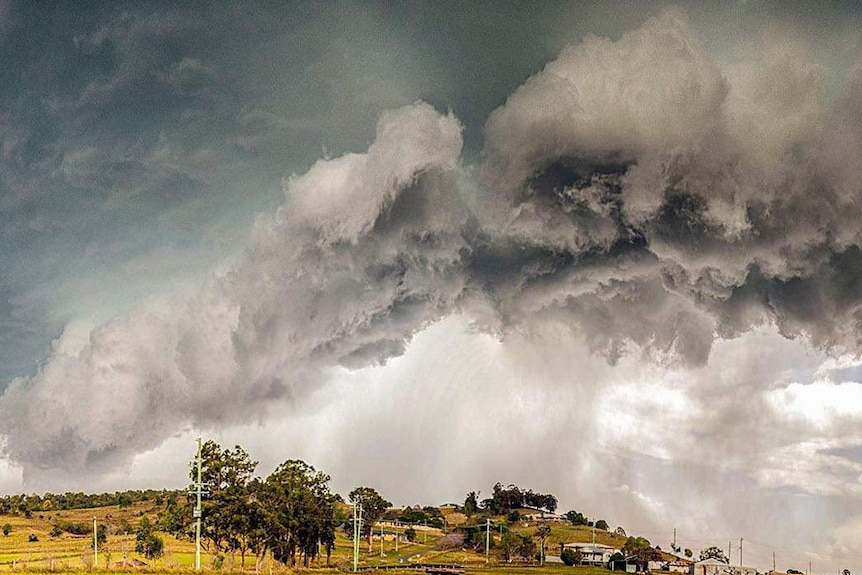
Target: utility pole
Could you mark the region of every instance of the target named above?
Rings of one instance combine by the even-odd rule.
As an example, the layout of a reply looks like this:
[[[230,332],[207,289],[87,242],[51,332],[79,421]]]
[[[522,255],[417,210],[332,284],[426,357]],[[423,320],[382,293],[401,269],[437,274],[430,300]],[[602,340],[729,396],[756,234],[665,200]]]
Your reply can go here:
[[[383,548],[383,538],[384,534],[383,529],[383,523],[381,520],[380,529],[380,555],[381,559],[384,555]]]
[[[674,528],[673,533],[673,540],[672,549],[676,555],[677,552],[676,550],[677,548],[676,542],[677,536],[677,530],[678,529]]]
[[[353,537],[354,549],[353,570],[355,573],[358,569],[359,539],[361,533],[362,511],[361,502],[357,501],[354,505],[354,539]]]
[[[772,571],[775,572],[776,570],[776,560],[775,551],[773,551],[772,554],[773,563],[773,567]]]
[[[95,516],[93,519],[93,535],[94,557],[94,567],[98,567],[98,540],[97,521]]]
[[[423,544],[427,546],[427,520],[423,520]]]
[[[195,539],[196,543],[195,558],[195,571],[201,571],[201,536],[202,514],[202,496],[204,492],[202,481],[202,442],[200,436],[197,439],[197,452],[196,465],[197,465],[195,486],[196,504],[193,512],[193,516],[196,520],[195,527]]]
[[[740,538],[739,542],[739,562],[740,568],[743,564],[743,538]]]
[[[731,560],[732,554],[732,544],[730,541],[728,544],[728,552],[727,557],[728,563],[729,565]]]
[[[399,522],[397,519],[395,522],[395,547],[396,553],[398,552],[399,534],[398,527],[399,529]]]
[[[488,517],[486,520],[486,544],[485,549],[486,559],[486,563],[490,562],[489,561],[489,554],[490,532],[490,520]]]

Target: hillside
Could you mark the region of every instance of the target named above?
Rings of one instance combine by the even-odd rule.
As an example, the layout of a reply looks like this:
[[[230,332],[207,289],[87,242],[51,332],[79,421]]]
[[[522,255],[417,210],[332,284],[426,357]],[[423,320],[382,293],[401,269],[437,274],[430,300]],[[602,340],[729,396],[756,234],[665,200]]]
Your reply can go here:
[[[107,528],[107,540],[99,548],[99,568],[125,557],[142,560],[157,571],[191,567],[194,562],[194,543],[161,532],[165,545],[165,556],[156,560],[148,560],[135,553],[135,531],[144,516],[156,522],[164,506],[149,499],[122,506],[114,505],[93,508],[35,512],[28,518],[23,514],[0,514],[0,525],[7,524],[12,528],[8,536],[0,536],[0,564],[15,568],[73,570],[93,567],[92,524],[94,516],[98,525]],[[498,557],[496,548],[502,532],[507,529],[519,534],[533,536],[536,523],[517,523],[508,527],[503,516],[493,517],[495,527],[491,530],[492,542],[489,566],[484,553],[448,544],[441,529],[414,525],[416,536],[414,542],[406,542],[403,534],[408,526],[385,523],[382,547],[376,527],[371,553],[365,540],[360,545],[359,565],[364,566],[422,563],[458,563],[474,569],[506,566],[506,572],[516,575],[515,565],[505,565]],[[620,549],[625,542],[625,537],[601,530],[561,523],[551,523],[546,545],[547,555],[558,555],[561,543],[593,541]],[[342,529],[337,529],[334,552],[329,560],[332,566],[348,570],[353,566],[353,543]],[[222,561],[225,569],[239,569],[239,557],[225,557]],[[205,566],[213,566],[216,557],[204,552],[203,561]],[[467,523],[484,524],[485,518],[475,514]],[[325,567],[326,560],[323,554],[312,566]],[[247,557],[246,570],[254,569],[254,557]],[[396,551],[394,537],[396,531],[402,535]],[[546,569],[553,571],[567,567],[547,565]],[[66,530],[58,535],[56,525]],[[29,541],[33,534],[39,541]]]

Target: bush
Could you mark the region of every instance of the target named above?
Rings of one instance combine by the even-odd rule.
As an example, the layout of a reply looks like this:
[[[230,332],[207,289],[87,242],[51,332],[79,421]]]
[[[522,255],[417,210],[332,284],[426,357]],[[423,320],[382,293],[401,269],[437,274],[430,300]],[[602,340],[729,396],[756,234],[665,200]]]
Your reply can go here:
[[[55,524],[54,524],[51,529],[50,536],[53,538],[59,537],[63,532],[59,525]]]
[[[4,536],[8,536],[11,531],[12,531],[12,527],[11,524],[7,523],[5,524],[4,524],[2,529],[3,533]]]
[[[561,551],[560,558],[566,566],[573,566],[579,564],[581,560],[581,552],[568,548]]]
[[[31,533],[28,538],[28,541],[31,542],[38,542],[39,540],[38,536],[36,534],[32,533]]]
[[[154,559],[163,556],[164,552],[164,543],[161,537],[154,533],[150,533],[142,540],[136,542],[136,552],[140,553],[145,557],[149,559]]]
[[[404,535],[408,542],[414,542],[416,538],[416,531],[412,527],[408,527],[404,532]]]

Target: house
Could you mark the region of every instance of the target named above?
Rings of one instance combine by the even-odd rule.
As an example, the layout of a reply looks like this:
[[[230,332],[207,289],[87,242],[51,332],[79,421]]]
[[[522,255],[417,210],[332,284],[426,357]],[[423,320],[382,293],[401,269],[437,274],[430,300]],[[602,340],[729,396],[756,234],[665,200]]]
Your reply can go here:
[[[667,564],[669,572],[678,573],[689,574],[692,566],[695,562],[682,559],[677,559],[672,561]]]
[[[628,573],[636,573],[638,570],[637,560],[635,556],[631,556],[623,559],[612,561],[608,564],[608,568],[612,571],[622,571]]]
[[[581,565],[607,566],[611,556],[618,550],[606,545],[589,543],[569,543],[562,546],[566,549],[570,549],[580,552],[581,556]]]
[[[545,511],[528,508],[526,512],[522,512],[520,516],[522,521],[533,522],[555,522],[564,523],[568,521],[565,516]]]
[[[713,559],[708,559],[697,562],[690,566],[689,575],[757,575],[757,569],[753,567],[739,566],[732,565]]]
[[[659,560],[657,561],[649,561],[647,565],[648,571],[660,571],[689,574],[691,569],[693,562],[678,558],[672,561]]]

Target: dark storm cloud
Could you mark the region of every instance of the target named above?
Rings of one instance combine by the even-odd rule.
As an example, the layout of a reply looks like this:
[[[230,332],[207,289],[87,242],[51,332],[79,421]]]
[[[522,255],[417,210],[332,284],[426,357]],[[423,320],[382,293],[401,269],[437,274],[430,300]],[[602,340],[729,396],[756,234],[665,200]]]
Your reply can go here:
[[[707,363],[715,340],[737,336],[763,325],[775,325],[784,335],[858,353],[862,326],[859,237],[862,113],[858,98],[859,69],[849,75],[839,96],[828,99],[829,73],[795,36],[769,35],[726,70],[708,52],[682,13],[668,11],[614,40],[593,35],[571,46],[520,86],[487,118],[485,144],[476,163],[464,160],[463,127],[455,113],[443,114],[418,102],[381,115],[369,150],[317,161],[302,175],[284,180],[285,204],[255,223],[251,248],[195,295],[154,299],[93,329],[87,344],[70,353],[61,344],[35,375],[14,380],[0,402],[0,420],[10,455],[31,473],[54,466],[79,471],[108,468],[160,443],[185,425],[207,426],[264,417],[272,399],[300,398],[335,366],[354,368],[381,364],[402,353],[415,333],[456,312],[472,318],[476,327],[506,341],[554,326],[614,363],[634,353],[663,364],[697,367]],[[54,83],[53,96],[40,103],[50,120],[42,132],[12,113],[8,161],[18,167],[9,206],[39,205],[44,189],[24,184],[50,178],[131,218],[152,206],[207,196],[223,177],[233,181],[270,165],[291,146],[271,134],[279,129],[303,131],[262,96],[236,114],[238,102],[271,84],[271,61],[240,82],[224,82],[253,58],[256,44],[233,59],[200,14],[180,10],[170,18],[120,11],[67,38],[93,70]],[[367,70],[351,71],[352,56],[338,49],[297,72],[297,82],[326,95],[307,114],[333,115],[310,130],[337,130],[340,118],[349,127],[364,120],[330,83],[332,73],[368,96],[386,98],[387,77],[367,86]],[[252,5],[235,26],[263,27],[263,41],[292,46],[301,40],[274,34],[276,26]],[[316,21],[295,29],[300,39],[323,25]],[[290,102],[291,82],[272,88]]]

